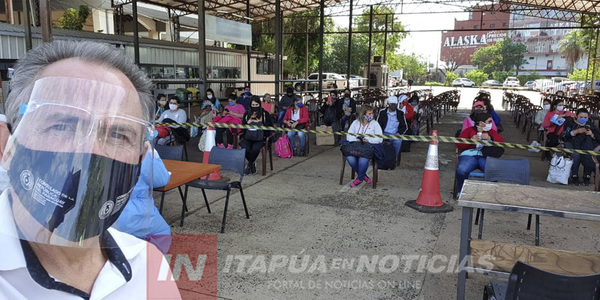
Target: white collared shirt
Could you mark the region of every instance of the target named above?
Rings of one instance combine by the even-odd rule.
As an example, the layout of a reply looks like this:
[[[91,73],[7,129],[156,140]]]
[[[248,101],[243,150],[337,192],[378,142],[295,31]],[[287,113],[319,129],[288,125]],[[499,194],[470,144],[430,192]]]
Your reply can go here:
[[[45,288],[36,282],[29,273],[21,242],[17,237],[17,232],[9,199],[9,189],[0,194],[0,254],[0,299],[22,300],[31,299],[57,300],[62,299],[83,299],[79,296],[59,290]],[[110,228],[109,232],[130,265],[125,267],[131,274],[130,280],[126,281],[123,273],[108,259],[98,275],[88,299],[147,299],[147,259],[148,251],[159,251],[155,246],[126,233]],[[171,280],[173,292],[179,295],[175,282]]]

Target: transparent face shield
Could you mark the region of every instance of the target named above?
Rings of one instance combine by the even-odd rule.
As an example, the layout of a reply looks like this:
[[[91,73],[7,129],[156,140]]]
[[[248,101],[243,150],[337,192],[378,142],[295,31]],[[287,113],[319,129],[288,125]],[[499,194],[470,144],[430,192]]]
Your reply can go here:
[[[153,131],[152,125],[144,120],[139,97],[136,91],[111,84],[92,80],[66,77],[46,77],[36,81],[31,96],[15,131],[8,142],[2,164],[7,171],[10,182],[9,200],[15,223],[14,233],[21,239],[39,243],[76,247],[98,247],[107,229],[114,224],[126,207],[130,198],[152,199],[152,149],[146,141]],[[130,211],[136,214],[134,228],[148,226],[150,218],[150,212],[134,208]],[[140,176],[146,150],[150,159],[150,166],[144,169],[144,176]],[[137,181],[143,178],[145,182]]]

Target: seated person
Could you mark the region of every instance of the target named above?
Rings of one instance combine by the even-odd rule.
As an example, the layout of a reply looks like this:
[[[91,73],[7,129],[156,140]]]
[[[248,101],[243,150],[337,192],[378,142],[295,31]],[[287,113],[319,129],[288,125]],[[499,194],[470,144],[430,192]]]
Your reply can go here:
[[[280,100],[278,105],[279,109],[279,113],[277,121],[278,126],[282,128],[285,115],[289,107],[293,106],[295,100],[300,98],[300,96],[296,95],[293,87],[287,87],[286,92],[286,94],[282,96]]]
[[[352,115],[356,113],[356,105],[355,101],[351,96],[351,91],[346,88],[342,97],[336,101],[334,101],[338,111],[337,115],[342,117],[341,118],[340,131],[345,131],[346,123]]]
[[[245,175],[257,173],[255,161],[260,154],[261,150],[265,144],[266,138],[271,135],[271,131],[247,129],[240,143],[241,148],[246,150],[245,156],[248,162],[248,164],[245,169]],[[261,107],[261,102],[259,97],[253,96],[250,106],[250,110],[245,113],[242,119],[242,124],[246,125],[273,126],[271,115]]]
[[[205,124],[212,121],[216,115],[218,115],[221,109],[221,105],[219,99],[216,98],[212,89],[206,89],[206,99],[204,100],[199,113],[196,118],[196,123]]]
[[[387,101],[389,107],[383,109],[379,112],[377,120],[385,135],[403,135],[407,132],[408,128],[407,122],[402,111],[398,109],[398,99],[394,96],[390,96]],[[394,147],[396,158],[401,150],[403,140],[399,139],[391,139],[387,141],[390,141]]]
[[[163,253],[167,253],[171,243],[171,231],[169,226],[159,212],[154,203],[154,198],[148,192],[150,187],[155,188],[167,185],[170,179],[170,175],[156,150],[152,152],[148,150],[143,161],[138,181],[134,187],[129,200],[115,224],[114,227],[120,231],[125,232],[152,243]],[[149,184],[152,179],[152,185]],[[147,235],[155,235],[150,237]]]
[[[555,147],[559,145],[559,132],[558,132],[568,117],[574,117],[575,115],[571,112],[565,110],[564,104],[563,100],[557,99],[553,101],[550,110],[546,114],[542,125],[546,131],[546,147]],[[548,150],[545,153],[545,159],[551,160],[551,154]]]
[[[167,104],[166,97],[163,93],[157,95],[156,108],[157,106],[156,115],[156,119],[160,118],[161,114],[165,111],[165,108]]]
[[[405,118],[407,123],[407,125],[412,123],[413,118],[414,120],[415,113],[413,108],[408,102],[408,96],[404,94],[400,94],[397,99],[398,99],[398,109],[403,112]],[[418,98],[419,97],[415,94],[412,95]]]
[[[187,123],[187,115],[185,110],[179,108],[180,102],[179,97],[175,96],[171,96],[169,100],[169,110],[164,111],[156,122],[160,123],[164,121],[179,123]],[[172,135],[168,135],[164,137],[158,137],[156,141],[159,145],[167,145],[175,142],[175,137]],[[180,126],[172,125],[174,126],[169,126],[171,130],[176,129],[185,129],[187,132],[187,128],[183,128]]]
[[[362,134],[373,134],[382,135],[382,130],[378,122],[374,120],[374,108],[369,105],[363,105],[357,119],[350,126],[347,133]],[[368,184],[372,183],[372,179],[367,176],[366,173],[368,169],[370,158],[351,156],[347,156],[346,158],[349,164],[357,174],[357,178],[352,182],[350,183],[350,187],[355,187],[359,185],[365,180]],[[381,144],[383,140],[382,138],[365,137],[359,137],[352,135],[347,135],[348,142],[355,142],[360,140],[374,144]]]
[[[480,113],[482,112],[487,113],[487,111],[485,105],[482,101],[476,101],[473,105],[472,109],[471,114],[464,119],[462,128],[461,133],[468,128],[470,128],[474,126],[475,125],[473,119],[474,114]],[[492,129],[496,131],[497,131],[497,127],[492,120]]]
[[[335,101],[331,96],[326,99],[325,103],[318,111],[324,116],[321,120],[320,125],[331,126],[334,132],[338,132],[339,128],[339,123],[338,112],[335,106]],[[336,142],[339,138],[339,135],[335,135]]]
[[[577,109],[577,118],[568,118],[564,125],[564,129],[561,134],[561,138],[565,143],[565,148],[571,149],[588,150],[594,150],[600,143],[600,130],[589,119],[589,114],[588,110],[584,108]],[[569,153],[573,160],[571,171],[570,183],[574,185],[579,185],[579,164],[583,165],[583,185],[587,186],[590,184],[591,174],[595,168],[595,164],[590,155],[584,155],[577,153]]]
[[[243,122],[241,120],[246,110],[244,109],[243,105],[236,103],[236,98],[233,94],[228,97],[228,105],[226,105],[223,111],[213,119],[213,122],[221,123],[234,124],[240,124]],[[230,128],[217,128],[215,129],[216,133],[215,142],[217,147],[225,148],[223,137],[223,133],[226,133],[227,139],[227,149],[233,149],[233,134],[239,133],[240,129]]]
[[[303,104],[300,98],[295,98],[292,106],[288,108],[285,115],[283,121],[285,125],[289,128],[294,129],[307,129],[308,125],[309,117],[307,108]],[[287,133],[292,148],[295,156],[305,156],[305,152],[306,134],[305,132],[289,130]],[[300,149],[297,149],[295,144],[294,137],[297,134],[300,142]]]
[[[273,117],[274,117],[276,107],[270,94],[269,93],[265,93],[263,97],[263,101],[261,102],[261,106],[267,113]]]
[[[459,155],[458,163],[455,175],[456,179],[458,196],[460,194],[464,181],[468,178],[469,173],[477,169],[485,172],[485,166],[486,158],[481,152],[482,145],[466,144],[458,143],[457,147],[460,152]],[[493,121],[490,114],[481,112],[473,115],[474,126],[466,129],[459,135],[459,138],[468,138],[476,140],[504,142],[503,138],[492,127]]]
[[[534,123],[539,125],[539,126],[538,130],[543,131],[544,131],[544,127],[542,125],[546,115],[550,110],[551,106],[551,103],[549,99],[543,99],[543,102],[542,109],[538,110],[534,118]]]
[[[418,95],[414,94],[409,100],[409,104],[412,108],[415,114],[412,123],[408,125],[411,127],[410,133],[411,131],[413,135],[419,135],[419,133],[420,123],[419,118],[422,113],[422,109],[419,108],[419,99]]]
[[[481,101],[484,103],[485,107],[485,111],[491,115],[494,124],[496,128],[494,129],[500,133],[503,131],[503,127],[501,124],[501,119],[499,115],[496,112],[494,108],[491,103],[491,99],[489,94],[482,94],[480,97]]]

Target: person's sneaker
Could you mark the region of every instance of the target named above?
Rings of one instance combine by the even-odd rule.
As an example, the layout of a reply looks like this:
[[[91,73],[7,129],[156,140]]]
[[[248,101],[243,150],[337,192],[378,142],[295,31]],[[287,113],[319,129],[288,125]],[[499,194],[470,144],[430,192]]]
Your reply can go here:
[[[218,146],[217,147],[221,148],[225,148],[224,144],[220,143],[216,145]]]
[[[248,165],[245,167],[244,174],[247,175],[251,174],[251,169],[250,165]]]
[[[361,184],[362,182],[361,180],[357,179],[355,180],[349,184],[351,188],[352,187],[355,187]]]
[[[233,145],[231,144],[230,143],[227,147],[227,149],[233,149]]]
[[[574,185],[575,186],[579,186],[580,184],[579,180],[577,175],[573,175],[570,179],[570,184]]]
[[[250,170],[251,174],[256,174],[257,172],[256,168],[256,164],[254,163],[253,162],[250,166]]]
[[[371,184],[372,183],[372,179],[365,175],[364,180],[367,184]]]
[[[297,149],[293,149],[293,156],[299,156],[299,151]]]
[[[590,184],[591,176],[589,175],[585,176],[583,178],[583,185],[585,186],[589,186]]]
[[[305,150],[300,150],[299,152],[299,156],[303,157],[306,156]]]

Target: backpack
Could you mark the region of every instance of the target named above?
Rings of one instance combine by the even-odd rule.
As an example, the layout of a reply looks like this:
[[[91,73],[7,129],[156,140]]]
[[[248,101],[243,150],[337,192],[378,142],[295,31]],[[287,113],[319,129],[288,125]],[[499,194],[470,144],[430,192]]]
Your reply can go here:
[[[275,145],[275,151],[276,155],[282,158],[292,158],[293,154],[293,152],[291,148],[290,142],[287,136],[287,135],[283,134],[276,142]]]
[[[396,166],[396,156],[395,149],[392,143],[384,143],[382,144],[385,154],[385,158],[377,162],[377,166],[379,170],[394,170]],[[407,141],[403,141],[402,146],[405,142]]]

